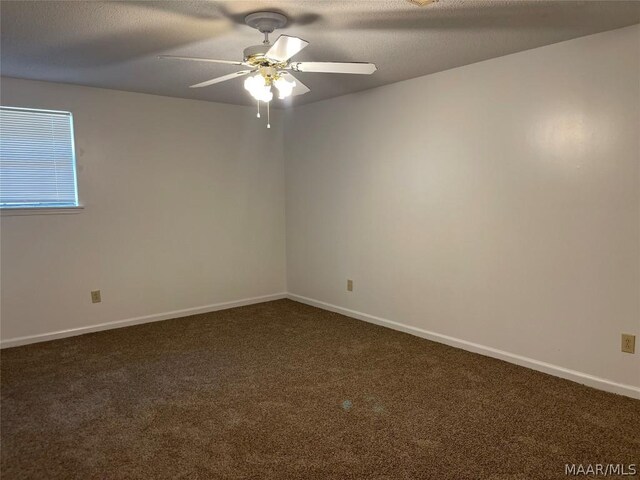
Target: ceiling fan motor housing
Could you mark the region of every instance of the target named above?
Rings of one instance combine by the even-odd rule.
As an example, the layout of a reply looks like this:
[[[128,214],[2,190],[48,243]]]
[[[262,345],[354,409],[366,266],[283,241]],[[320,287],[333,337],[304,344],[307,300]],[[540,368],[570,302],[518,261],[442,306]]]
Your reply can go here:
[[[255,45],[245,48],[243,52],[244,60],[246,63],[252,59],[264,58],[264,57],[267,52],[272,46],[269,44],[261,44],[259,45]]]

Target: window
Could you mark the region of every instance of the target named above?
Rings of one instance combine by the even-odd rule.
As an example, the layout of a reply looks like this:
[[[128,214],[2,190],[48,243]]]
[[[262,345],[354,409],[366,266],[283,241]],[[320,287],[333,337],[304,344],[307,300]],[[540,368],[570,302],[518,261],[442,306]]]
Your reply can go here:
[[[68,112],[7,107],[1,106],[0,111],[0,209],[21,208],[45,208],[78,207],[72,114]]]

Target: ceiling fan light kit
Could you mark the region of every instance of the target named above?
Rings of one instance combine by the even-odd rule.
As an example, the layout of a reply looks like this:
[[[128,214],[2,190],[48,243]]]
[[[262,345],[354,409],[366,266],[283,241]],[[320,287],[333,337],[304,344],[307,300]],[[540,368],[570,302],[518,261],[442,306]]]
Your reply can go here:
[[[310,43],[297,37],[282,34],[272,45],[268,36],[275,30],[286,25],[287,19],[283,14],[272,12],[256,12],[245,16],[245,23],[261,32],[264,36],[263,44],[246,47],[243,52],[243,61],[239,62],[233,61],[181,56],[160,55],[159,58],[237,65],[250,68],[193,85],[189,88],[200,88],[223,82],[238,77],[250,75],[244,80],[244,87],[257,102],[258,108],[257,118],[260,118],[260,102],[267,103],[267,128],[270,128],[269,105],[273,98],[272,86],[276,88],[279,99],[305,94],[311,90],[290,73],[292,72],[359,74],[371,74],[377,70],[373,63],[357,62],[290,62],[290,59]]]

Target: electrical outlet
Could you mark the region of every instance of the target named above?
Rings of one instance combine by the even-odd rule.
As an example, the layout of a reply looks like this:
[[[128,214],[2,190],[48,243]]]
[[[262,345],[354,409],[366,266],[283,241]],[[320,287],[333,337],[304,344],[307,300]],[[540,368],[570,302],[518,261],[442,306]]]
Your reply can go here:
[[[100,290],[95,290],[97,291],[91,291],[91,297],[92,303],[100,303],[101,301],[101,294]]]
[[[621,350],[622,352],[634,354],[635,352],[635,335],[627,334],[622,334]]]
[[[349,292],[353,291],[353,280],[348,279],[347,282],[347,291],[349,291]]]

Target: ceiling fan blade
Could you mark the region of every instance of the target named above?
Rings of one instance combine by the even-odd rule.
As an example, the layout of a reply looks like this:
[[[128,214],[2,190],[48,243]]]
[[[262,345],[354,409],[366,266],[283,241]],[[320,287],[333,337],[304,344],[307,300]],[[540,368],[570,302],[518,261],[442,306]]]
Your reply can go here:
[[[255,72],[258,70],[244,70],[236,72],[223,76],[219,77],[203,82],[191,86],[188,88],[199,88],[204,87],[229,80]]]
[[[302,95],[309,92],[311,90],[307,86],[298,79],[295,76],[288,72],[281,72],[281,74],[286,76],[289,80],[295,81],[295,87],[294,87],[291,95],[294,96]]]
[[[181,60],[202,62],[217,63],[221,64],[238,65],[244,65],[243,62],[213,59],[197,57],[178,56],[168,55],[159,55],[158,58],[163,59],[168,59]]]
[[[301,51],[303,49],[310,43],[300,38],[286,35],[281,35],[266,53],[265,55],[268,59],[280,62],[284,62]]]
[[[360,62],[294,62],[289,65],[290,69],[300,72],[323,73],[361,74],[371,74],[377,70],[376,65],[372,63]]]

